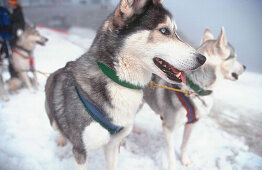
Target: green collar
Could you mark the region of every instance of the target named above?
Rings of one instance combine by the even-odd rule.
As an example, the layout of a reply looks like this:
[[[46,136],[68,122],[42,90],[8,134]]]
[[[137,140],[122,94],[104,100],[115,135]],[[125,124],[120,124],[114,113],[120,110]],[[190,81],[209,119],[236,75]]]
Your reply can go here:
[[[203,96],[209,95],[213,92],[210,90],[205,90],[200,87],[196,84],[191,81],[187,76],[186,79],[186,84],[189,85],[190,88],[195,91],[198,95]]]
[[[100,62],[97,62],[98,66],[104,74],[108,77],[113,81],[118,84],[127,88],[140,90],[144,88],[143,87],[129,83],[129,82],[122,80],[120,80],[118,76],[117,76],[115,71],[114,71],[110,68],[104,64]]]

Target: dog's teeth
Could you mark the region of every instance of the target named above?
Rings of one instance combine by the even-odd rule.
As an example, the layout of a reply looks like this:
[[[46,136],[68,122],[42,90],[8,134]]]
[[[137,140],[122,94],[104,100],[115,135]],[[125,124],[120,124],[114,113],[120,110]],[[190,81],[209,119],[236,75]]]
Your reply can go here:
[[[176,77],[179,78],[180,78],[181,74],[181,73],[180,71],[177,75],[176,73]]]
[[[162,65],[166,68],[168,66],[166,65]]]

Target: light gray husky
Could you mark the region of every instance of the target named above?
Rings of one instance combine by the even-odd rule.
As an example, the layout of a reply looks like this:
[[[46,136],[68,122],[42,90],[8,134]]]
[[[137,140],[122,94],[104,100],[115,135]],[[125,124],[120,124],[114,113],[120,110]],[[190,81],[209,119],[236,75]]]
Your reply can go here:
[[[236,59],[236,54],[233,47],[227,41],[224,28],[222,27],[221,33],[216,41],[208,28],[205,32],[202,40],[202,44],[198,50],[199,53],[206,56],[207,60],[206,63],[195,71],[191,71],[187,72],[187,76],[192,82],[203,90],[210,90],[214,91],[218,81],[223,80],[221,79],[237,80],[239,75],[245,70],[245,66],[239,63]],[[167,151],[168,163],[168,170],[175,170],[175,160],[174,145],[173,132],[175,128],[185,125],[183,141],[181,148],[181,160],[184,165],[188,165],[190,161],[186,153],[188,143],[194,123],[188,123],[187,112],[185,108],[181,103],[177,95],[173,91],[157,88],[153,89],[148,87],[144,89],[144,100],[151,107],[153,111],[161,116],[164,136]],[[212,94],[204,96],[193,95],[188,98],[195,109],[196,119],[199,119],[209,113],[213,103],[213,92]],[[157,76],[153,76],[152,80],[161,85],[172,86],[172,85],[162,80]],[[181,88],[193,91],[189,86],[179,85]]]
[[[113,13],[106,19],[104,23],[98,31],[93,43],[88,52],[75,61],[70,62],[64,67],[54,73],[48,78],[46,86],[46,109],[51,125],[61,133],[57,141],[57,145],[64,145],[67,139],[73,144],[73,152],[76,164],[76,169],[87,169],[87,156],[90,151],[102,147],[104,148],[107,165],[108,170],[117,170],[117,165],[118,151],[119,145],[122,139],[129,134],[132,129],[136,113],[143,99],[143,91],[140,89],[133,89],[122,85],[121,82],[143,87],[147,85],[151,79],[152,72],[170,83],[180,83],[183,78],[181,72],[195,69],[202,65],[205,61],[205,57],[199,54],[191,47],[180,40],[176,33],[176,28],[171,15],[162,5],[162,0],[121,0]],[[92,111],[87,113],[88,108],[84,104],[84,99],[96,107],[107,121],[116,126],[122,127],[121,131],[113,135],[102,125],[101,121],[94,119]],[[121,80],[117,82],[106,73],[116,74],[116,79]],[[100,64],[112,71],[105,72],[101,69]]]
[[[11,61],[13,65],[15,70],[18,74],[19,78],[14,78],[10,79],[7,83],[9,88],[9,91],[15,91],[23,86],[25,86],[32,92],[34,92],[33,86],[31,81],[28,75],[28,72],[32,72],[34,77],[33,82],[37,88],[39,84],[37,78],[36,71],[34,67],[34,50],[37,44],[44,46],[48,39],[40,34],[35,28],[30,26],[27,23],[25,30],[18,40],[15,47],[13,49],[13,53],[11,57]]]

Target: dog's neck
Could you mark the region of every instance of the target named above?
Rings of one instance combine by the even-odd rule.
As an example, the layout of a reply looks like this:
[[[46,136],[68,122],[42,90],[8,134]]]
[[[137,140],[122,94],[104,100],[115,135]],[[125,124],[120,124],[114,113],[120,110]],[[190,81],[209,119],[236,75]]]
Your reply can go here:
[[[217,81],[216,71],[216,67],[212,66],[214,65],[208,64],[206,63],[201,67],[194,71],[189,72],[189,74],[187,74],[188,78],[192,80],[195,84],[199,85],[201,88],[206,89],[212,89],[214,88]]]
[[[118,62],[115,65],[115,69],[117,74],[121,80],[124,80],[130,83],[135,85],[142,86],[142,87],[148,84],[151,79],[152,73],[151,73],[144,68],[142,63],[136,57],[129,55],[123,55],[119,56]]]
[[[34,50],[36,46],[36,42],[34,42],[30,41],[25,38],[20,38],[17,43],[16,45],[21,47],[29,51],[33,51]]]
[[[25,55],[32,56],[32,50],[29,50],[21,46],[17,45],[16,44],[15,49],[26,53],[27,54]]]

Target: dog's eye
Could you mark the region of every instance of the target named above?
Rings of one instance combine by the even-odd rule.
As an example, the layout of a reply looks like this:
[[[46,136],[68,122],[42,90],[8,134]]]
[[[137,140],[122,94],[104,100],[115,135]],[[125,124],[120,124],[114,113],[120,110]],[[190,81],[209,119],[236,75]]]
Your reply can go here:
[[[167,35],[171,34],[170,33],[168,29],[166,28],[162,28],[159,30],[162,34]]]

